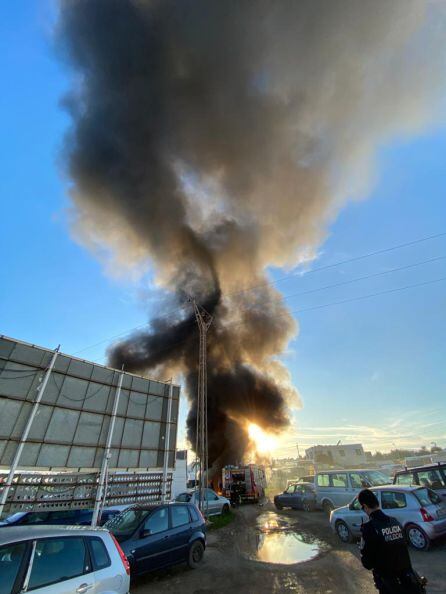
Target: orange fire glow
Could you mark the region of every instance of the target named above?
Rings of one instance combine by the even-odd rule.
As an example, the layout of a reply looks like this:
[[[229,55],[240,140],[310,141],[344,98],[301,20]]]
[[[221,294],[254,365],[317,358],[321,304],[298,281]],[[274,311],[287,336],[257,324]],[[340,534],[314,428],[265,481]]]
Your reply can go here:
[[[260,454],[270,454],[277,446],[277,439],[272,435],[267,433],[260,427],[256,424],[251,422],[248,425],[248,434],[251,441],[256,450]]]

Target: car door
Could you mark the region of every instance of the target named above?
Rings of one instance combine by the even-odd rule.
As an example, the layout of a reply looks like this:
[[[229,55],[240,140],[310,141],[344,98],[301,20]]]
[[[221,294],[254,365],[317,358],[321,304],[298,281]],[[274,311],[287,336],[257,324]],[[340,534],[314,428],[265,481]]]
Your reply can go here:
[[[189,541],[192,534],[192,530],[191,519],[187,505],[171,505],[169,510],[170,512],[170,536],[169,538],[171,550],[171,558],[172,562],[177,562],[186,560],[189,546]]]
[[[134,558],[137,573],[142,573],[162,567],[170,563],[169,521],[168,506],[155,509],[144,521],[134,536],[133,549],[130,551]]]
[[[37,594],[71,594],[75,593],[82,594],[90,592],[94,594],[95,584],[95,579],[90,563],[84,538],[80,536],[59,537],[42,539],[37,539],[33,545],[30,562],[31,566],[28,578],[27,590]]]
[[[360,535],[361,527],[363,523],[366,523],[369,519],[366,513],[362,509],[356,496],[349,505],[349,510],[347,514],[343,518],[346,522],[349,528],[353,535],[358,536]]]
[[[407,499],[406,494],[401,491],[393,491],[391,489],[380,491],[381,507],[383,512],[397,519],[403,527],[408,521],[408,515],[410,514],[410,510],[408,510]],[[378,493],[374,492],[377,496]]]
[[[338,473],[332,473],[330,476],[330,486],[329,491],[331,495],[330,498],[335,507],[338,507],[346,505],[351,501],[353,495],[350,490],[348,479],[348,474],[340,472]]]
[[[301,509],[302,507],[303,499],[305,492],[305,487],[302,485],[296,485],[294,493],[291,496],[291,506],[294,508]]]
[[[217,494],[211,489],[205,489],[205,496],[208,509],[208,514],[220,514],[221,512],[222,505]]]
[[[29,547],[30,543],[26,542],[16,542],[0,546],[0,594],[8,594],[13,591],[18,591],[26,570]]]
[[[292,507],[293,503],[293,499],[296,487],[296,485],[292,484],[294,485],[289,485],[287,488],[280,497],[280,504],[284,507]]]

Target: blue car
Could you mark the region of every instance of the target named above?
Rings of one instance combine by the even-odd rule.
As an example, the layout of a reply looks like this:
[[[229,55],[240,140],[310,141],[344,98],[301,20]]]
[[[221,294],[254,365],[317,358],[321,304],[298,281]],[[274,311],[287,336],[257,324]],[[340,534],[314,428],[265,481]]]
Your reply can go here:
[[[120,544],[129,561],[132,576],[140,575],[150,571],[185,562],[192,568],[196,568],[202,560],[206,544],[205,529],[205,521],[195,504],[171,502],[173,503],[146,505],[135,505],[108,521],[105,526],[113,535]]]
[[[294,509],[302,509],[305,511],[313,511],[316,507],[316,495],[315,488],[313,483],[301,483],[289,485],[283,493],[275,496],[274,498],[274,502],[276,509],[280,510],[286,507]]]
[[[7,527],[23,525],[90,525],[93,517],[93,510],[89,509],[64,509],[66,510],[42,511],[29,511],[17,512],[6,518],[0,522],[0,527]],[[103,510],[101,517],[100,525],[104,524],[108,520],[119,513],[119,510],[114,510]]]

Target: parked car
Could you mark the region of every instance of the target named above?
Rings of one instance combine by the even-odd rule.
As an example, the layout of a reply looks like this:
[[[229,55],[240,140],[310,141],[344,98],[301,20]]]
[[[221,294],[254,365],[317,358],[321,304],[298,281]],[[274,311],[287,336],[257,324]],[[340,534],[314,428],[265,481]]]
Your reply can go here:
[[[42,511],[29,511],[17,512],[6,518],[0,522],[0,527],[9,527],[23,525],[90,525],[93,517],[93,510],[85,509],[64,509],[66,510]],[[111,508],[102,510],[101,518],[99,524],[102,525],[112,517],[123,511],[118,508]]]
[[[285,507],[290,507],[293,509],[302,509],[305,511],[313,511],[316,506],[316,494],[314,486],[312,483],[297,483],[288,486],[286,490],[281,494],[274,496],[274,502],[275,506],[279,511]]]
[[[231,501],[225,497],[219,495],[211,489],[207,488],[205,491],[205,515],[209,516],[229,513]],[[199,498],[199,491],[197,490],[180,493],[175,500],[177,502],[185,502],[192,503],[198,506]]]
[[[436,463],[438,464],[433,464],[404,469],[395,473],[393,484],[400,485],[419,485],[431,489],[437,493],[437,494],[446,499],[446,463]]]
[[[120,544],[129,561],[132,575],[139,575],[157,569],[185,562],[192,568],[197,567],[202,560],[206,544],[205,531],[205,520],[195,505],[190,503],[178,503],[172,502],[164,504],[144,505],[135,505],[108,521],[105,526],[114,536]]]
[[[130,571],[128,562],[119,545],[107,530],[99,528],[86,528],[78,526],[17,526],[0,532],[0,594],[16,594],[31,591],[35,594],[82,594],[88,592],[99,594],[128,594],[130,586]]]
[[[315,483],[317,507],[322,508],[327,514],[337,507],[343,506],[349,503],[355,495],[359,493],[362,489],[391,483],[390,477],[381,472],[376,470],[362,469],[355,469],[353,470],[334,470],[317,472],[315,476]]]
[[[418,550],[427,550],[432,540],[446,534],[446,503],[432,490],[421,487],[394,485],[371,488],[377,497],[383,512],[397,519],[402,525],[409,543]],[[360,536],[361,525],[368,520],[368,516],[362,510],[356,496],[350,504],[332,511],[330,517],[330,524],[341,540],[345,542],[351,542]]]

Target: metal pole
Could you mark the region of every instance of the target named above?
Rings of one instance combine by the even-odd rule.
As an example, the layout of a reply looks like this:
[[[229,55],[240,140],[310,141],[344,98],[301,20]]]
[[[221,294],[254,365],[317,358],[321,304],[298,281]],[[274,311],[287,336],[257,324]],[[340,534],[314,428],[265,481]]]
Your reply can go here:
[[[23,449],[28,437],[32,424],[37,413],[39,405],[45,391],[47,385],[57,357],[59,353],[60,345],[58,345],[53,354],[51,361],[47,370],[42,384],[37,389],[37,396],[33,404],[32,409],[27,422],[23,433],[13,459],[9,473],[6,482],[3,486],[3,490],[0,502],[0,518],[10,490],[12,485],[15,473],[19,464]]]
[[[97,523],[100,509],[104,495],[104,486],[105,478],[107,473],[109,460],[111,456],[111,445],[119,401],[124,375],[123,370],[119,378],[119,379],[114,401],[110,423],[107,436],[106,445],[102,462],[95,502],[91,525],[93,528]]]
[[[164,461],[163,470],[162,493],[162,501],[167,501],[167,480],[168,462],[170,442],[171,420],[172,403],[173,393],[173,383],[172,378],[170,381],[168,403],[167,418],[165,440],[165,444]]]

